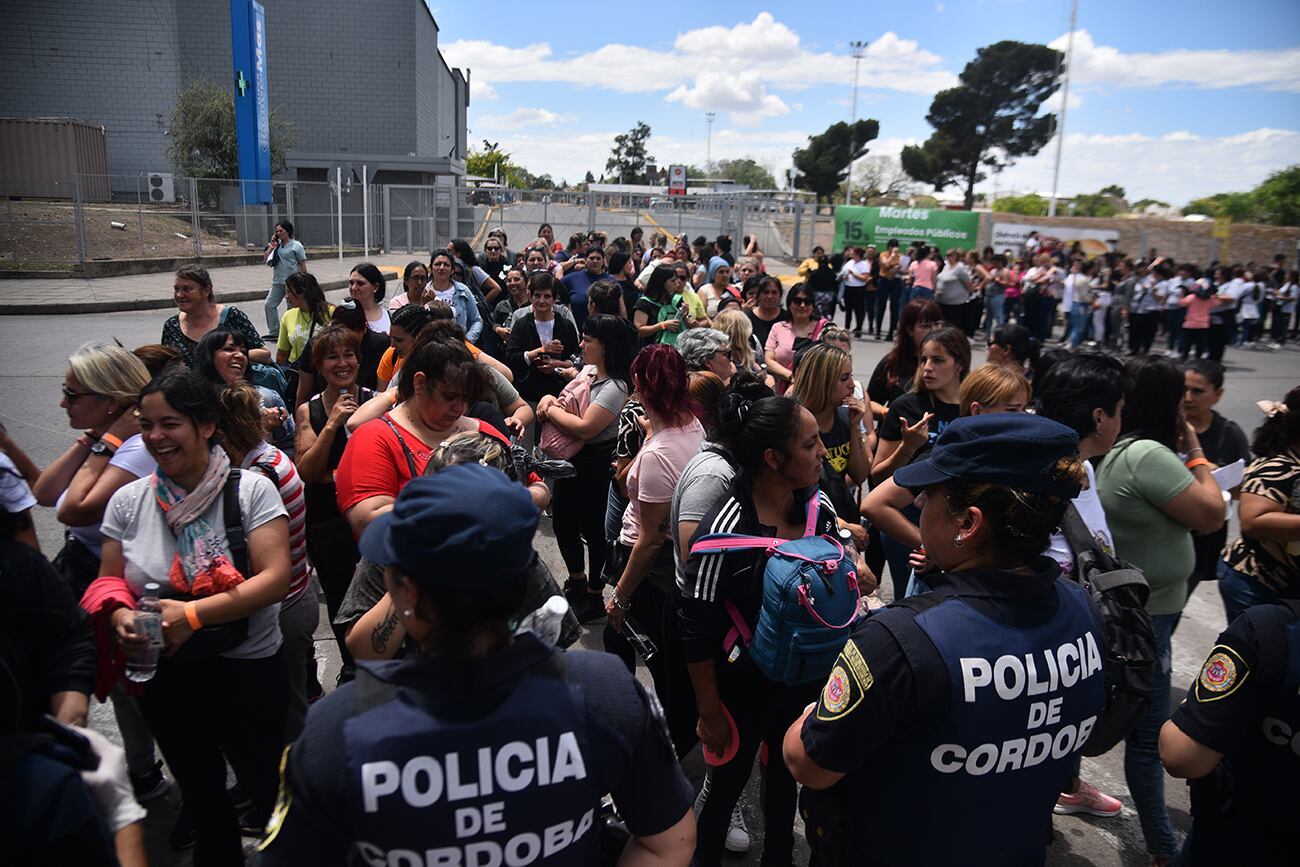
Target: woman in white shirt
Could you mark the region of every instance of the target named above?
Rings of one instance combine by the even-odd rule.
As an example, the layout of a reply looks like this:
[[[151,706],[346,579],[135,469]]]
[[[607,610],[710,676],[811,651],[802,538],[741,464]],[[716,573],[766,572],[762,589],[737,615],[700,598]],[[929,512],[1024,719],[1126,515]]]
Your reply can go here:
[[[866,297],[867,287],[871,279],[871,263],[865,259],[865,250],[861,247],[849,247],[847,251],[849,255],[842,268],[839,276],[843,284],[843,293],[842,306],[845,313],[844,329],[849,330],[852,321],[856,318],[856,325],[853,329],[854,337],[862,337],[863,322],[866,315]]]

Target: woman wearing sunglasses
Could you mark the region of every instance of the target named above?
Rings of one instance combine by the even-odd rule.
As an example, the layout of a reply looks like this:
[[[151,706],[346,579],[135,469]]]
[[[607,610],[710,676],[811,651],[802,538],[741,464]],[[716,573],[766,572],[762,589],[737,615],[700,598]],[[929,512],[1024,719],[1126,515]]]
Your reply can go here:
[[[827,321],[815,312],[813,291],[802,282],[792,287],[787,297],[787,309],[791,318],[787,321],[779,321],[772,326],[765,345],[765,354],[768,372],[777,380],[776,392],[781,396],[788,390],[793,379],[794,356],[797,351],[817,341]]]

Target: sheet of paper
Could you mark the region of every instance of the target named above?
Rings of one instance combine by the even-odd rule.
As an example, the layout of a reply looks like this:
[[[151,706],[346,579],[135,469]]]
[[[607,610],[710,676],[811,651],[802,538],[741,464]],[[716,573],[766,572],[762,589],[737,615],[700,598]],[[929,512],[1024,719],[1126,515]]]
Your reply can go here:
[[[1212,471],[1212,475],[1217,483],[1225,492],[1241,484],[1244,478],[1245,461],[1240,459],[1230,464],[1222,466]]]

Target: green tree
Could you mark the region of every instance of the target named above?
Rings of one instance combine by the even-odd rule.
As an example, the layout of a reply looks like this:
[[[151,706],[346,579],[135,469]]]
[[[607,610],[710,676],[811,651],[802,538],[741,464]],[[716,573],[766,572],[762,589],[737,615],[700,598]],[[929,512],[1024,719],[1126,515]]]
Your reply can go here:
[[[940,189],[964,182],[966,209],[973,206],[975,185],[986,177],[984,169],[998,170],[1011,164],[1015,158],[1036,154],[1052,137],[1056,128],[1055,114],[1038,115],[1044,101],[1057,90],[1062,53],[1042,45],[1005,41],[978,49],[976,58],[965,66],[958,86],[936,94],[926,119],[936,130],[922,146],[906,146],[901,153],[903,167],[912,178]]]
[[[867,145],[879,135],[879,122],[874,119],[864,119],[855,122],[853,126],[841,121],[831,125],[821,134],[809,137],[807,146],[794,150],[793,163],[799,173],[794,182],[796,187],[814,192],[820,198],[832,197],[845,180],[850,164],[867,153]]]
[[[1182,209],[1183,215],[1202,214],[1213,217],[1228,217],[1238,222],[1249,222],[1256,218],[1256,204],[1253,194],[1248,192],[1222,193],[1191,201]]]
[[[1123,212],[1122,202],[1112,196],[1101,193],[1095,194],[1085,194],[1074,197],[1070,207],[1071,214],[1075,216],[1104,218],[1111,217]]]
[[[1048,208],[1048,200],[1036,194],[1031,193],[1024,195],[999,198],[993,203],[992,211],[1000,213],[1009,213],[1033,216],[1041,216],[1046,215]]]
[[[591,184],[596,182],[596,179],[591,171],[587,171],[585,175],[582,184]]]
[[[1098,195],[1106,196],[1110,196],[1120,200],[1126,199],[1126,193],[1123,187],[1117,184],[1111,184],[1099,190]]]
[[[1149,198],[1145,198],[1137,201],[1131,206],[1132,210],[1139,213],[1144,212],[1149,208],[1153,206],[1157,206],[1161,208],[1169,208],[1169,203],[1162,201]]]
[[[715,176],[725,178],[747,186],[752,189],[761,190],[771,190],[776,188],[776,181],[769,170],[752,159],[748,158],[716,161],[714,165]]]
[[[179,92],[171,115],[168,133],[170,138],[169,155],[176,174],[187,177],[221,179],[239,178],[234,98],[230,90],[206,80],[195,80]],[[272,109],[270,115],[270,142],[271,170],[273,174],[283,171],[286,164],[286,154],[294,146],[294,127]]]
[[[648,183],[647,165],[656,160],[648,154],[648,140],[651,134],[651,127],[639,120],[636,125],[628,133],[617,135],[614,140],[614,146],[605,167],[605,172],[619,179],[619,183],[632,184]]]
[[[1296,164],[1272,174],[1254,190],[1254,197],[1260,219],[1266,223],[1288,226],[1300,226],[1300,164]]]

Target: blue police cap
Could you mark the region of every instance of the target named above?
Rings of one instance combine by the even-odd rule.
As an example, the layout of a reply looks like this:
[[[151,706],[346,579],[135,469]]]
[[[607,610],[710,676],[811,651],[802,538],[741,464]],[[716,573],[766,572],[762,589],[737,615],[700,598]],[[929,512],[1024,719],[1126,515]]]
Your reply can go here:
[[[1074,430],[1050,419],[1025,413],[995,413],[956,419],[940,434],[928,459],[896,470],[892,478],[896,484],[914,491],[956,480],[997,484],[1032,493],[1051,495],[1071,499],[1079,494],[1080,484],[1058,481],[1054,477],[1054,469],[1059,459],[1078,452],[1078,436]]]
[[[532,544],[540,515],[526,489],[494,468],[472,463],[451,466],[431,476],[419,477],[408,483],[398,495],[392,511],[375,519],[362,535],[359,548],[365,558],[382,565],[397,565],[414,579],[427,585],[464,589],[492,589],[502,585],[530,566],[535,555]]]

